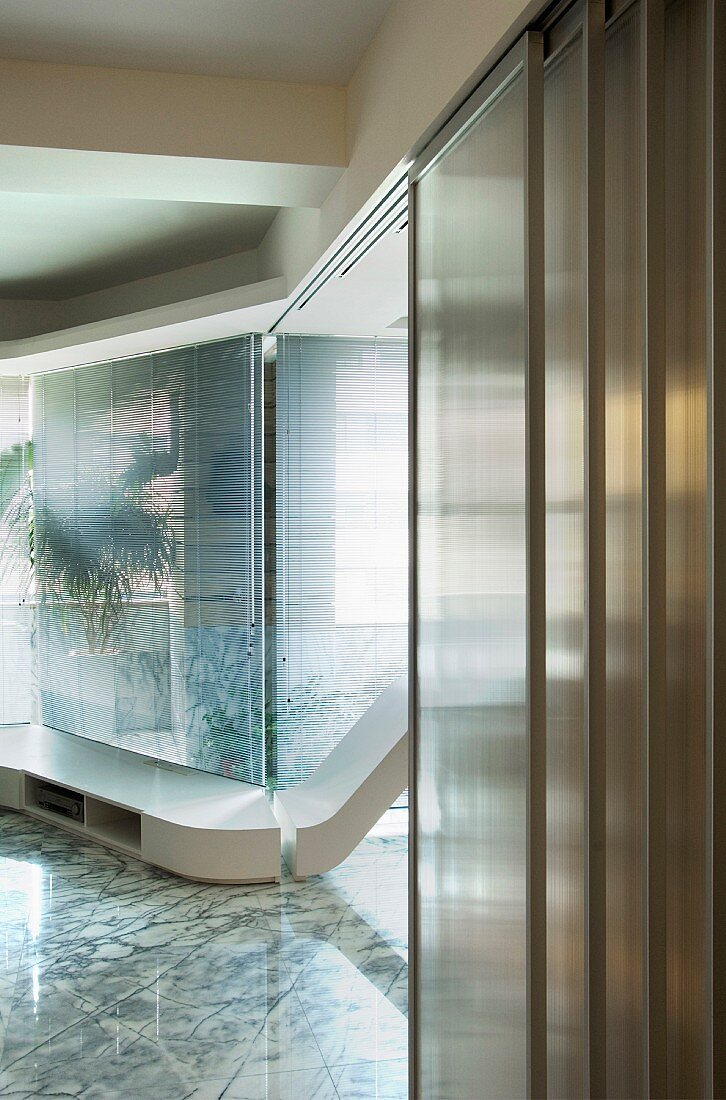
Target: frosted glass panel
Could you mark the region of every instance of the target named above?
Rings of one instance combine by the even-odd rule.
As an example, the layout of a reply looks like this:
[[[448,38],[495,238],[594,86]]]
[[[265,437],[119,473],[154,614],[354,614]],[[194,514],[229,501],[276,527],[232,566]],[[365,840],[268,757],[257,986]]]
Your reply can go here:
[[[547,819],[548,1093],[556,1097],[580,1097],[586,1095],[585,880],[585,606],[585,473],[584,424],[586,311],[584,277],[584,185],[582,41],[580,36],[552,60],[545,70],[544,130],[546,289],[546,479],[547,735]]]
[[[707,1096],[706,1064],[709,1015],[706,994],[708,978],[706,867],[704,841],[707,831],[707,559],[707,339],[706,296],[707,124],[706,3],[701,0],[676,0],[666,8],[666,118],[666,307],[667,569],[668,780],[667,913],[668,939],[668,1087],[670,1096]]]
[[[413,165],[416,352],[415,733],[414,1089],[419,1100],[527,1096],[712,1096],[720,1072],[718,930],[718,833],[721,609],[719,595],[721,428],[720,226],[723,6],[706,0],[560,4],[561,16],[526,35],[528,172],[522,162],[522,86],[511,82],[481,111],[482,87],[456,117],[458,134],[445,127]],[[545,557],[539,552],[539,199],[544,198],[545,398]],[[539,740],[538,662],[546,652],[546,745]],[[546,868],[540,862],[541,749],[546,750]],[[525,505],[530,511],[529,638],[526,631]],[[545,564],[546,632],[539,630],[538,568]],[[530,754],[527,758],[526,659],[530,653]],[[544,52],[544,112],[539,115],[539,46]],[[546,870],[546,914],[540,912],[537,871]],[[529,237],[523,235],[522,178],[527,179]],[[538,1074],[541,1039],[547,1048],[547,1087]],[[543,195],[539,193],[539,138],[543,149]],[[528,395],[525,335],[531,351]],[[546,976],[538,971],[546,946]]]
[[[524,142],[524,83],[518,76],[416,185],[418,363],[418,681],[419,689],[417,878],[419,929],[417,1028],[420,1072],[418,1095],[434,1100],[456,1097],[518,1097],[526,1095],[526,786],[527,764],[526,665]]]
[[[636,4],[609,28],[606,41],[606,459],[607,526],[606,549],[607,682],[606,715],[607,759],[607,1063],[609,1092],[615,1096],[641,1096],[648,1092],[643,1079],[644,1007],[643,968],[644,873],[643,854],[643,637],[642,430],[643,336],[641,314],[640,126],[639,31],[640,6]]]

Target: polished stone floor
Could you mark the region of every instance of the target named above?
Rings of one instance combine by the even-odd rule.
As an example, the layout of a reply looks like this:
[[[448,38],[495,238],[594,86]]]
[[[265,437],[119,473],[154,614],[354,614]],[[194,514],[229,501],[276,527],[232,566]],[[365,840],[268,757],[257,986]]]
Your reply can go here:
[[[405,1100],[407,1069],[406,811],[392,811],[339,869],[299,885],[286,876],[279,885],[227,887],[192,884],[15,813],[0,810],[0,1096],[5,1097],[84,1097],[147,1100]]]

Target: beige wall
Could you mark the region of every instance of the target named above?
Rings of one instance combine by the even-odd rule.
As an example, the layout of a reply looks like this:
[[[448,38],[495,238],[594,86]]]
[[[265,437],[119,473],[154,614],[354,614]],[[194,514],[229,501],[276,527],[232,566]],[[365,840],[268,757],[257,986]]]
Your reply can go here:
[[[351,200],[366,198],[409,151],[480,67],[495,60],[504,43],[512,40],[530,17],[544,5],[538,0],[428,0],[395,0],[379,31],[363,57],[347,90],[347,134],[348,170],[355,183],[349,190]]]

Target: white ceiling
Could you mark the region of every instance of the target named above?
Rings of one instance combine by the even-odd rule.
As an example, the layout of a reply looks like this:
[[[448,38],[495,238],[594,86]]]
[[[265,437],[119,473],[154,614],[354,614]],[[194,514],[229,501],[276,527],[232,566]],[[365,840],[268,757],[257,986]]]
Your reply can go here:
[[[255,248],[274,218],[278,208],[225,204],[64,196],[60,195],[3,193],[0,208],[0,299],[55,299],[71,297]]]
[[[187,304],[182,311],[164,307],[88,325],[37,335],[26,341],[12,341],[4,348],[0,338],[0,374],[30,373],[214,339],[249,331],[268,332],[284,307],[287,293],[283,277],[221,294],[198,300],[198,311]],[[407,233],[386,235],[343,279],[331,279],[302,310],[293,310],[274,331],[342,335],[376,335],[405,338],[407,331]]]
[[[152,0],[0,0],[0,56],[61,63],[243,77],[278,81],[346,85],[363,53],[378,28],[391,0]]]

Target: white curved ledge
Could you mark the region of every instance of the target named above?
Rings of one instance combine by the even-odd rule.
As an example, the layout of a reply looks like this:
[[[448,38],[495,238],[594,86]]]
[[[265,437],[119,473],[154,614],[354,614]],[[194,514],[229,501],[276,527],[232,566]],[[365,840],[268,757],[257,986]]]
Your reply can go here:
[[[280,876],[280,830],[262,788],[222,777],[185,769],[167,769],[134,754],[33,724],[0,729],[0,804],[53,824],[193,880],[223,883],[278,881]],[[72,790],[84,797],[84,822],[70,820],[36,805],[38,788],[44,781]]]
[[[282,854],[295,880],[330,870],[346,858],[406,787],[408,780],[408,701],[407,678],[402,677],[385,690],[339,743],[310,778],[296,787],[274,793],[274,810],[282,831]]]

